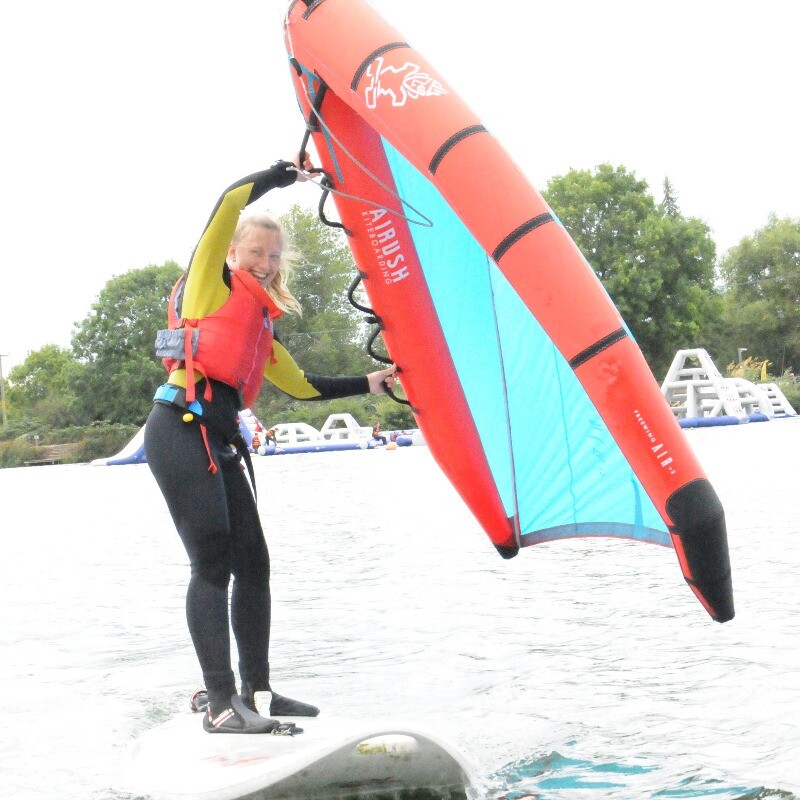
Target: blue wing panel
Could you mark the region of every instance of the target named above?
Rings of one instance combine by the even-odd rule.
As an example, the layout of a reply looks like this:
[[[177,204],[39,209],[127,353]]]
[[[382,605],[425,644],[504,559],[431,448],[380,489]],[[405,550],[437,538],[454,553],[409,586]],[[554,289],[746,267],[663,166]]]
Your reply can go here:
[[[413,197],[414,205],[433,221],[433,227],[411,226],[415,245],[439,319],[507,515],[518,518],[523,545],[578,535],[622,536],[670,545],[667,528],[568,364],[515,291],[432,184],[385,140],[384,147],[400,196]]]

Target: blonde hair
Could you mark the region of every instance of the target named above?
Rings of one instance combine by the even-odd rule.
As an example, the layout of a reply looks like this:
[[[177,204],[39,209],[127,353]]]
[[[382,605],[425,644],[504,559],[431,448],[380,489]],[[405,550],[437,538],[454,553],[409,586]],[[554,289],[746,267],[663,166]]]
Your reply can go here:
[[[289,289],[288,282],[293,268],[301,256],[289,239],[283,227],[269,215],[263,214],[255,214],[240,219],[231,242],[232,247],[240,244],[247,234],[252,228],[259,227],[276,232],[281,246],[281,257],[279,269],[269,286],[266,290],[281,310],[302,316],[302,308],[299,301],[295,298]]]

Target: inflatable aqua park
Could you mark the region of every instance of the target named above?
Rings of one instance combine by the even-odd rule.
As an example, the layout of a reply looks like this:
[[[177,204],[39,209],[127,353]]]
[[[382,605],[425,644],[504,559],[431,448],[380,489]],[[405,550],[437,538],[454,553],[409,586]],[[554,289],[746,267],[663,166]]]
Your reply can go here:
[[[768,381],[758,384],[740,377],[723,377],[706,350],[701,348],[679,350],[676,354],[661,387],[662,392],[682,428],[715,427],[793,418],[798,415],[778,385]]]
[[[265,456],[357,450],[391,449],[425,444],[424,437],[418,429],[385,431],[377,438],[373,438],[373,427],[359,426],[351,414],[330,414],[320,431],[305,423],[293,423],[279,424],[270,429],[275,439],[267,441],[267,430],[250,409],[243,409],[239,416],[239,430],[247,445],[254,454]],[[144,427],[142,427],[126,446],[114,456],[93,460],[92,465],[107,466],[147,463],[144,448]]]

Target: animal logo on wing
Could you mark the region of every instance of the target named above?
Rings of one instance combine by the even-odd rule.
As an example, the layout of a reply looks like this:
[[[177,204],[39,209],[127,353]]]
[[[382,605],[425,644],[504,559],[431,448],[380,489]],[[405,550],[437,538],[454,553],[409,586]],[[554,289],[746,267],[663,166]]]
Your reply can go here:
[[[374,109],[382,97],[390,97],[392,106],[399,107],[404,106],[408,100],[415,100],[421,97],[441,96],[448,93],[441,83],[426,73],[421,71],[418,65],[407,61],[402,67],[384,66],[384,59],[379,57],[368,67],[366,75],[371,80],[365,91],[365,100],[369,108]]]

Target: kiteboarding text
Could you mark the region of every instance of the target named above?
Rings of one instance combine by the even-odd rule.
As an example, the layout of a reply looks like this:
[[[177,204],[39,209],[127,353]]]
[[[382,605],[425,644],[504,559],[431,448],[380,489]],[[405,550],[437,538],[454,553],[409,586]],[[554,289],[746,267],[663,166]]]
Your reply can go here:
[[[406,259],[392,219],[386,209],[374,209],[362,212],[368,236],[384,280],[386,284],[396,283],[410,276],[409,271],[405,264]]]

